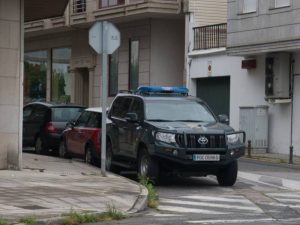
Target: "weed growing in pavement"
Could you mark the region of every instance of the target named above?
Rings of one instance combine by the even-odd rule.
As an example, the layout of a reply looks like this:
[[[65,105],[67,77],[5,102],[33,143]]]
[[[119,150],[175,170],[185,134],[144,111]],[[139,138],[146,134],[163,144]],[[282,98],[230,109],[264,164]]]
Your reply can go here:
[[[20,222],[25,224],[26,225],[39,225],[39,224],[36,219],[37,218],[31,217],[28,217],[21,219]]]
[[[5,220],[1,218],[0,219],[0,225],[9,225],[9,223]]]
[[[113,206],[112,205],[108,205],[107,207],[107,211],[106,211],[102,213],[81,213],[71,210],[70,214],[66,217],[63,223],[63,225],[76,225],[84,223],[93,223],[103,221],[108,221],[125,219],[126,217],[126,215],[119,211]]]
[[[144,177],[140,176],[139,178],[139,182],[147,188],[148,192],[148,207],[151,208],[155,208],[155,210],[158,206],[158,195],[149,179],[149,178]]]

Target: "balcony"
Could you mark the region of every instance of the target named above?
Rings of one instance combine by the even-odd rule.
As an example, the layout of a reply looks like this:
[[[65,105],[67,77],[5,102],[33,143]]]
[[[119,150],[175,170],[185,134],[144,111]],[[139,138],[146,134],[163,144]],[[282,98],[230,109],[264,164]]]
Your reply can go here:
[[[215,48],[219,48],[226,47],[227,37],[227,25],[228,24],[224,23],[223,24],[219,24],[200,27],[195,27],[194,30],[194,50],[203,50]]]

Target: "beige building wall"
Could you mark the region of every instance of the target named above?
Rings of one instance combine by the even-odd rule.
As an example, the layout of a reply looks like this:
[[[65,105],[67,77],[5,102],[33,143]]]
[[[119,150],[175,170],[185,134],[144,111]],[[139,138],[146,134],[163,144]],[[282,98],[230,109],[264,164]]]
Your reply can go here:
[[[194,15],[194,20],[195,26],[203,26],[217,24],[223,23],[227,23],[227,0],[189,0],[189,11],[193,13]]]
[[[21,118],[22,114],[22,98],[20,94],[22,91],[21,84],[22,80],[21,62],[22,59],[21,54],[22,45],[21,21],[22,10],[21,9],[21,0],[0,0],[0,80],[0,113],[1,117],[0,122],[0,169],[6,169],[8,166],[17,169],[22,165],[19,164],[22,150],[21,141],[20,137],[22,134]],[[20,150],[20,155],[18,154]]]

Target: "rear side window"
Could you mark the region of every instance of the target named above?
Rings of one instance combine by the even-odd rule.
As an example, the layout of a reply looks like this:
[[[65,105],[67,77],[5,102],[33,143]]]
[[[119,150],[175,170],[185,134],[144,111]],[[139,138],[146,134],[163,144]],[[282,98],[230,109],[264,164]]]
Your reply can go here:
[[[30,118],[32,114],[33,108],[30,106],[26,107],[25,107],[23,111],[23,120],[24,122],[29,121]]]
[[[79,116],[83,109],[81,108],[63,107],[58,107],[56,108],[52,108],[52,115],[51,117],[52,121],[59,122],[65,122],[70,121],[75,119]]]
[[[45,107],[37,106],[36,106],[31,117],[32,119],[32,121],[38,122],[40,123],[44,121],[46,114],[46,109]]]
[[[125,117],[126,113],[128,113],[132,100],[132,98],[126,97],[118,97],[114,102],[112,106],[111,113],[111,115],[112,117],[123,118]]]

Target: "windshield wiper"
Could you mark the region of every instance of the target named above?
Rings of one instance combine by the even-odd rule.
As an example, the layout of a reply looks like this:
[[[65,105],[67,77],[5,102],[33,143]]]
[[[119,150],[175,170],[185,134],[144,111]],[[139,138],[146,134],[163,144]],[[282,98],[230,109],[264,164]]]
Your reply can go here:
[[[178,120],[176,121],[183,122],[204,122],[206,121],[200,120]]]
[[[147,121],[161,122],[175,122],[173,120],[169,120],[159,119],[148,119]]]

